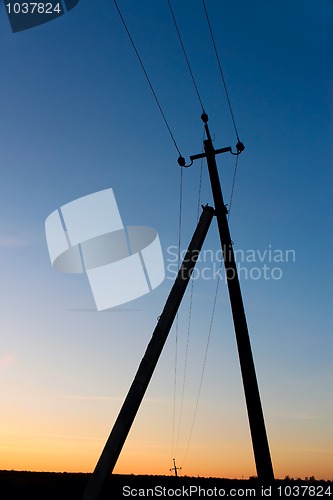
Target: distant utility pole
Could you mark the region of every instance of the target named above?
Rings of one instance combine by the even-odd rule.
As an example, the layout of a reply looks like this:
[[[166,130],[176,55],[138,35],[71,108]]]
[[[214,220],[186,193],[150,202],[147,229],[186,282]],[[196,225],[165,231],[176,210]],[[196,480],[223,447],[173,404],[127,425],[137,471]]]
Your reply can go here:
[[[173,458],[174,466],[174,467],[170,469],[170,471],[174,471],[175,472],[175,476],[178,477],[178,475],[177,470],[181,470],[183,468],[181,467],[176,467],[175,458]]]

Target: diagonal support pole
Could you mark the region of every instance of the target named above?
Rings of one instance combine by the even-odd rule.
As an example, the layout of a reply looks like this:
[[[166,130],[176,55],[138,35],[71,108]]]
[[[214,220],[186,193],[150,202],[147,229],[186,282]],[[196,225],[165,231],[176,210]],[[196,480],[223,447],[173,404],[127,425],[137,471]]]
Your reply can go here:
[[[181,266],[162,313],[159,319],[138,370],[112,430],[84,493],[83,500],[98,500],[107,477],[113,470],[126,439],[141,403],[154,371],[177,312],[194,268],[215,212],[212,207],[205,206]]]

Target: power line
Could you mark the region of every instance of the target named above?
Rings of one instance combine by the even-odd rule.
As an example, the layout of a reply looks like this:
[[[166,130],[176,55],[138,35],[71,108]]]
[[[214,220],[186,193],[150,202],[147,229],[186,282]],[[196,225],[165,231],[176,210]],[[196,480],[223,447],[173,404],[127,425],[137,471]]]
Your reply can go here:
[[[191,329],[192,307],[193,301],[193,297],[194,281],[192,278],[191,283],[191,287],[190,302],[188,322],[186,345],[185,358],[184,367],[183,380],[181,397],[180,406],[180,411],[178,429],[176,445],[176,452],[178,447],[181,426],[183,413],[183,407],[185,392],[186,379],[188,362],[189,345]]]
[[[198,194],[197,213],[197,224],[199,220],[200,203],[202,186],[202,182],[203,164],[203,158],[201,158],[200,165],[200,172],[199,183]],[[203,137],[202,142],[204,141],[205,135],[205,128],[203,128]],[[204,148],[203,147],[202,152],[204,152]]]
[[[173,457],[174,453],[175,432],[176,418],[176,406],[177,384],[177,375],[178,353],[178,336],[179,316],[177,312],[176,321],[176,326],[175,331],[176,329],[175,342],[175,351],[174,372],[174,385],[173,406],[172,431],[172,440],[171,453],[171,457]]]
[[[205,0],[202,0],[203,6],[205,13],[210,33],[218,65],[226,96],[227,101],[231,116],[235,132],[238,142],[240,142],[240,141],[237,128],[233,111],[230,100],[229,95],[227,88],[226,83],[223,72],[221,63],[216,44],[215,39],[210,21],[207,9]]]
[[[210,342],[211,335],[215,313],[217,299],[219,286],[220,282],[220,274],[218,274],[218,278],[216,287],[215,292],[211,317],[209,329],[206,346],[203,363],[200,381],[199,384],[198,393],[196,402],[194,412],[191,426],[188,440],[185,452],[182,463],[183,466],[187,456],[193,432],[195,422],[200,398],[203,380],[206,365],[208,350]],[[223,267],[221,266],[220,270]]]
[[[175,337],[175,350],[174,373],[174,388],[173,405],[172,444],[172,457],[174,454],[174,450],[176,418],[176,404],[177,382],[177,376],[178,354],[178,344],[179,322],[179,313],[178,311],[176,316]],[[181,264],[180,260],[181,250],[180,251],[181,243],[182,221],[182,210],[183,188],[183,170],[181,167],[180,172],[180,179],[179,202],[179,210],[178,233],[178,270]]]
[[[114,3],[118,12],[120,18],[128,36],[132,45],[145,76],[151,91],[156,102],[160,112],[168,131],[176,149],[180,157],[182,157],[181,153],[175,139],[167,120],[160,103],[158,98],[155,92],[150,79],[148,75],[142,60],[132,37],[125,21],[123,17],[117,2],[118,1],[114,0]]]
[[[173,10],[171,4],[170,0],[167,0],[172,17],[178,36],[181,47],[186,61],[191,78],[198,98],[200,104],[203,112],[205,112],[202,100],[193,74],[185,48],[182,39]]]
[[[236,158],[234,170],[232,185],[230,198],[228,214],[228,221],[229,223],[231,209],[232,205],[234,191],[236,178],[238,163],[239,154],[238,156],[237,154]]]
[[[191,327],[192,311],[193,302],[194,286],[194,280],[191,280],[191,289],[190,296],[189,311],[187,333],[186,348],[184,365],[184,369],[180,409],[178,429],[176,445],[175,449],[177,452],[179,440],[183,413],[183,405],[184,401],[185,393],[186,380],[189,350],[190,338]],[[201,163],[198,191],[197,216],[197,224],[199,219],[199,213],[201,192],[202,186],[202,172],[203,160],[202,158]],[[175,406],[175,401],[176,397],[174,392],[174,408]],[[205,129],[202,135],[205,136]],[[180,247],[180,238],[179,240],[179,249]],[[175,387],[176,387],[176,382],[174,383]],[[173,437],[173,444],[174,442],[174,435]],[[173,424],[173,429],[175,426]]]

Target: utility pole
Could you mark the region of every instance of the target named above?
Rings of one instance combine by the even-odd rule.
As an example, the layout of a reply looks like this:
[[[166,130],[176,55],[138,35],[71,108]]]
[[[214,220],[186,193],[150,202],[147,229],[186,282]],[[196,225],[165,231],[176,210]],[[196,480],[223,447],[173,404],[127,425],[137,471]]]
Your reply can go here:
[[[228,212],[224,203],[215,157],[219,153],[232,152],[231,147],[214,150],[208,124],[208,117],[204,112],[201,117],[204,124],[207,138],[204,142],[204,152],[190,157],[192,162],[200,158],[206,158],[211,185],[215,208],[205,206],[176,279],[152,336],[129,391],[83,496],[83,500],[97,500],[107,477],[113,470],[146,391],[179,307],[214,215],[216,214],[224,262],[240,363],[242,377],[249,422],[258,477],[261,482],[272,482],[274,478],[273,470],[253,358],[234,254],[232,241],[230,235],[227,216]],[[236,154],[240,154],[244,149],[244,145],[238,141]],[[180,157],[178,162],[181,167],[186,167],[184,158]],[[177,477],[177,469],[174,458],[174,470]]]
[[[159,319],[136,374],[116,421],[84,493],[83,500],[98,500],[107,476],[112,472],[139,408],[165,343],[194,268],[215,212],[212,207],[205,206],[181,266],[162,313]]]
[[[175,472],[175,476],[178,477],[178,475],[177,471],[182,469],[182,467],[176,467],[175,458],[173,458],[174,467],[170,469],[170,471],[174,471]]]
[[[243,383],[253,447],[258,479],[264,482],[272,482],[274,478],[273,470],[258,386],[252,352],[240,286],[233,249],[233,245],[230,235],[227,216],[228,212],[224,203],[215,156],[220,153],[231,152],[231,147],[215,150],[212,141],[208,125],[208,115],[204,112],[201,117],[204,124],[207,138],[204,142],[204,153],[191,156],[191,161],[201,158],[206,158],[215,208],[221,245],[223,254],[227,281],[238,350]],[[240,141],[236,146],[238,155],[244,150],[244,146]]]

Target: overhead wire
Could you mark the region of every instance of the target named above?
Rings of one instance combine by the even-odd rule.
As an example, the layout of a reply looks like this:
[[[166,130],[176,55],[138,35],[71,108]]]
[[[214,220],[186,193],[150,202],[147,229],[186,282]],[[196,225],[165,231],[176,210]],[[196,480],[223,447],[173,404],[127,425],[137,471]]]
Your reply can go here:
[[[191,441],[193,433],[196,418],[199,405],[199,403],[202,387],[206,365],[208,352],[211,336],[216,307],[217,300],[220,281],[220,273],[218,273],[217,285],[216,286],[210,323],[205,351],[203,362],[202,370],[201,374],[196,402],[193,416],[187,443],[183,459],[181,463],[183,468],[187,456]]]
[[[200,202],[201,198],[202,182],[203,164],[203,158],[201,158],[200,163],[199,185],[198,201],[197,206],[197,224],[199,220],[200,208]],[[205,126],[203,129],[203,135],[202,142],[204,141],[205,135]],[[204,150],[204,148],[202,148],[202,153]]]
[[[174,456],[175,455],[178,447],[183,413],[183,408],[187,371],[187,367],[189,348],[189,344],[191,325],[192,306],[193,300],[194,281],[192,279],[190,297],[189,313],[187,333],[186,344],[184,368],[182,388],[180,403],[179,418],[176,444],[174,447],[175,434],[174,436],[175,428],[175,417],[176,395],[175,391],[174,394],[173,427],[172,446]],[[204,109],[203,103],[189,60],[175,16],[170,0],[167,0],[172,19],[175,27],[182,50],[195,91],[203,113]],[[197,221],[198,219],[201,190],[202,170],[201,168],[198,198],[198,208]],[[176,379],[174,380],[174,389],[176,392]],[[178,324],[178,314],[177,316],[177,326]],[[174,376],[176,377],[176,371]]]
[[[118,4],[116,0],[113,1],[117,10],[122,23],[128,36],[136,55],[145,76],[153,96],[155,100],[162,117],[170,136],[179,155],[179,157],[182,157],[181,153],[174,136],[158,98],[148,74],[146,70],[140,55],[136,46],[122,14]]]
[[[189,310],[188,322],[186,342],[185,357],[184,366],[183,379],[180,406],[179,416],[178,429],[176,445],[176,450],[177,452],[179,441],[180,433],[183,414],[183,404],[184,402],[187,371],[188,362],[189,346],[190,342],[191,325],[192,311],[193,297],[194,281],[192,278],[191,283],[190,301]]]
[[[202,2],[207,22],[215,54],[218,66],[226,97],[234,129],[235,133],[238,143],[240,143],[239,135],[233,110],[224,74],[222,67],[221,61],[217,47],[214,34],[210,20],[205,0],[202,0]],[[233,198],[237,171],[239,154],[237,154],[236,157],[233,176],[231,192],[227,219],[229,222]]]
[[[186,345],[183,378],[178,428],[175,450],[178,448],[183,411],[184,398],[186,381],[189,347],[192,313],[194,283],[193,279],[191,285],[189,312]],[[203,1],[204,8],[212,41],[220,72],[233,124],[235,132],[238,142],[240,142],[238,132],[234,115],[222,68],[215,41],[205,2]],[[168,5],[185,59],[192,81],[197,96],[203,113],[205,112],[202,99],[192,70],[182,38],[170,0],[167,0]],[[194,413],[190,434],[184,459],[185,459],[189,446],[194,426],[201,390],[207,355],[212,326],[215,310],[216,301],[219,283],[218,278],[211,321],[203,365],[197,400]],[[199,217],[200,200],[202,177],[202,165],[203,161],[201,161],[199,189],[197,212],[197,222]],[[230,205],[231,207],[235,181],[238,159],[237,154],[236,164],[233,179]],[[174,392],[174,410],[175,406],[176,396]],[[175,426],[175,420],[173,426],[173,433]],[[175,409],[173,418],[175,419]],[[173,445],[174,443],[174,433],[173,435]],[[174,384],[176,387],[176,379]]]
[[[211,38],[213,44],[214,50],[218,65],[223,85],[226,97],[234,128],[235,132],[238,142],[240,142],[238,131],[236,124],[235,118],[230,99],[223,71],[222,66],[216,44],[215,39],[210,20],[207,9],[205,0],[202,0],[203,7],[204,9],[207,22]]]
[[[192,278],[191,283],[191,287],[189,305],[189,310],[187,332],[184,367],[182,390],[180,404],[179,418],[176,444],[175,449],[173,445],[172,450],[176,452],[178,448],[182,420],[183,412],[183,407],[185,392],[187,370],[189,350],[191,328],[192,312],[193,299],[194,287],[194,281]],[[200,202],[202,185],[202,181],[203,159],[201,159],[200,166],[199,182],[198,191],[197,216],[197,224],[199,219]],[[176,396],[174,392],[174,407],[175,409],[175,404]],[[205,129],[203,132],[203,137],[205,134]],[[174,434],[172,442],[174,443]],[[176,383],[175,381],[174,387],[176,387]],[[175,412],[173,417],[175,419]],[[175,423],[173,427],[174,430]]]
[[[219,286],[221,278],[218,272],[218,276],[213,305],[203,363],[195,407],[187,443],[182,463],[182,467],[184,465],[190,445],[192,437],[197,414],[204,376],[212,330],[216,307]],[[202,0],[203,6],[219,70],[225,94],[235,133],[238,143],[240,142],[237,125],[223,71],[212,27],[208,13],[205,0]],[[193,292],[194,282],[192,279],[191,288],[188,327],[186,343],[185,361],[181,399],[180,406],[180,411],[176,450],[178,446],[182,417],[188,360],[190,332],[192,316]],[[171,4],[170,0],[168,0],[168,4],[183,52],[193,84],[203,112],[204,112],[204,107],[188,58],[177,23]],[[228,214],[228,221],[229,221],[233,200],[238,163],[239,154],[237,154],[234,169],[231,191]],[[202,159],[200,170],[199,194],[197,210],[197,221],[199,217],[200,199],[202,176],[202,167],[203,161]]]
[[[196,93],[201,107],[202,108],[202,112],[205,112],[202,99],[197,85],[194,76],[187,54],[178,25],[176,19],[170,0],[167,0],[170,11],[174,24],[179,40],[182,49],[187,65],[192,81]]]
[[[227,219],[229,223],[233,199],[235,184],[237,172],[238,165],[238,161],[239,155],[236,155],[236,159],[235,164],[233,177],[232,184],[230,199],[228,209],[228,214]]]
[[[181,153],[172,131],[145,67],[141,57],[116,0],[114,0],[115,6],[135,53],[156,103],[169,134],[180,158],[182,158]],[[228,91],[210,20],[207,9],[205,0],[202,0],[204,10],[220,73],[232,121],[235,132],[238,142],[240,141],[235,118]],[[191,427],[183,462],[184,463],[189,447],[194,427],[204,375],[216,304],[220,279],[219,275],[216,288],[212,314],[210,324],[203,365],[195,408]],[[167,0],[168,5],[189,72],[195,91],[203,113],[205,112],[203,103],[188,57],[177,22],[170,0]],[[192,279],[186,348],[182,393],[180,407],[180,413],[176,449],[178,445],[182,415],[186,377],[188,357],[190,332],[191,326],[193,292],[194,282]],[[179,318],[177,312],[176,321],[175,355],[174,384],[173,421],[172,455],[174,455],[174,446],[176,419],[176,401],[177,379]],[[178,268],[180,265],[180,253],[182,222],[182,210],[183,182],[182,173],[183,169],[181,167],[180,178],[179,222],[178,243]],[[237,154],[233,178],[229,208],[228,221],[229,219],[233,198],[238,162],[238,156]],[[200,198],[202,179],[202,162],[201,162],[197,216],[197,221],[199,217]]]
[[[172,429],[172,435],[171,458],[171,464],[174,455],[175,443],[176,412],[177,381],[178,353],[178,347],[179,325],[179,313],[178,311],[176,316],[175,333],[175,349],[174,372],[174,385],[173,406]],[[181,249],[180,251],[181,245],[182,219],[182,209],[183,187],[183,170],[181,167],[180,172],[180,179],[179,202],[179,209],[178,232],[178,270],[181,264],[180,259]]]
[[[194,428],[201,392],[206,364],[208,351],[211,335],[216,306],[218,292],[220,281],[220,273],[218,276],[209,330],[198,391],[192,422],[183,460],[182,465],[184,464],[189,448]],[[216,58],[218,65],[223,86],[232,121],[235,133],[238,143],[240,143],[239,135],[233,110],[223,71],[221,62],[206,5],[205,0],[202,0],[203,6]],[[180,406],[180,413],[176,449],[178,445],[181,425],[182,415],[188,359],[190,331],[191,325],[194,281],[192,280],[191,288],[188,327],[186,344],[185,361],[181,399]],[[204,112],[204,107],[188,58],[177,23],[171,4],[170,0],[168,0],[168,4],[188,68],[195,90],[203,112]],[[238,158],[239,154],[237,154],[235,164],[231,192],[228,214],[228,222],[232,206],[238,163]],[[202,161],[201,164],[200,175],[199,196],[197,210],[197,221],[199,216],[200,197],[202,174]]]
[[[138,60],[157,105],[166,127],[177,151],[179,155],[179,158],[183,158],[174,136],[158,98],[139,52],[118,4],[116,0],[113,0],[121,21],[127,34]],[[175,432],[176,410],[177,373],[178,357],[178,343],[179,321],[179,316],[177,312],[176,318],[175,331],[175,355],[174,378],[174,390],[173,413],[172,445],[172,457],[174,452],[174,438]],[[180,185],[179,200],[178,245],[178,269],[180,266],[180,249],[181,243],[182,221],[182,202],[183,180],[183,170],[181,167],[180,172]],[[202,106],[200,95],[197,88],[197,94]],[[196,84],[192,73],[192,78],[196,88]],[[177,29],[179,36],[181,35]]]

